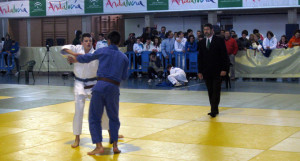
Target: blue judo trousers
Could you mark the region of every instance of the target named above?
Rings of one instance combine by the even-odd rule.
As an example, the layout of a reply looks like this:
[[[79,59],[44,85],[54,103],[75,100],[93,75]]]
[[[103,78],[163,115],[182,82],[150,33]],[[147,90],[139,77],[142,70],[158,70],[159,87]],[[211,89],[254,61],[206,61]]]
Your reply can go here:
[[[95,85],[92,90],[92,96],[90,104],[89,113],[89,127],[93,144],[97,143],[102,142],[102,133],[101,120],[104,108],[105,106],[109,120],[109,127],[111,138],[113,142],[118,142],[118,134],[120,126],[119,115],[119,99],[120,93],[119,86],[110,82],[100,80]],[[98,78],[104,78],[112,80],[116,82],[120,82],[128,77],[128,64],[129,62],[127,56],[118,50],[118,47],[114,45],[110,45],[110,46],[96,50],[93,54],[89,53],[90,54],[80,55],[77,58],[78,62],[83,63],[87,63],[94,60],[99,60],[99,64],[97,74]]]

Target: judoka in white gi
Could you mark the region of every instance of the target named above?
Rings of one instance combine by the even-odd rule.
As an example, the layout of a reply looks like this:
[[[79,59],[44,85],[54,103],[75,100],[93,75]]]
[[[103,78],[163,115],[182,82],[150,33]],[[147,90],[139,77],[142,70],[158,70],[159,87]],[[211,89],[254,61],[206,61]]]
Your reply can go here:
[[[75,136],[75,141],[72,145],[73,148],[79,146],[80,140],[80,136],[82,132],[82,126],[84,110],[85,102],[86,99],[91,97],[91,90],[93,86],[97,83],[97,74],[98,64],[99,64],[98,60],[94,60],[93,62],[87,63],[81,64],[83,63],[75,63],[74,66],[74,71],[73,71],[75,75],[74,87],[75,103],[75,113],[73,121],[73,132],[76,137]],[[81,42],[82,41],[81,45],[66,45],[62,47],[62,54],[66,54],[65,50],[71,50],[74,52],[81,54],[92,53],[95,51],[92,46],[92,38],[90,34],[85,32],[82,36]],[[106,111],[104,111],[103,114],[102,120],[102,124],[103,130],[109,130],[108,123],[109,125],[108,117]],[[120,135],[119,137],[124,137]]]
[[[105,40],[104,35],[105,34],[100,33],[98,39],[99,37],[99,40],[96,45],[96,50],[100,48],[107,47],[108,47],[107,41]]]
[[[188,81],[186,77],[186,73],[181,69],[176,67],[173,67],[170,63],[167,67],[167,69],[170,73],[170,76],[169,74],[168,79],[173,85],[177,87],[180,86],[185,85],[189,82]]]

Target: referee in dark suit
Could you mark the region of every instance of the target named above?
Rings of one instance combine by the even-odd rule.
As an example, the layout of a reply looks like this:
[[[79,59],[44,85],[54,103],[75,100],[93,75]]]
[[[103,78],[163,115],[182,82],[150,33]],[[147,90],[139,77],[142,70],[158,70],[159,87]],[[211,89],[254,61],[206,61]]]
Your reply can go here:
[[[220,100],[221,84],[222,83],[221,76],[225,76],[229,69],[229,65],[230,61],[228,56],[224,39],[213,35],[213,29],[211,24],[204,24],[204,34],[206,38],[198,42],[199,51],[198,62],[198,75],[199,79],[204,79],[208,90],[209,99],[211,107],[211,112],[207,114],[212,117],[216,117],[220,113],[218,108]]]

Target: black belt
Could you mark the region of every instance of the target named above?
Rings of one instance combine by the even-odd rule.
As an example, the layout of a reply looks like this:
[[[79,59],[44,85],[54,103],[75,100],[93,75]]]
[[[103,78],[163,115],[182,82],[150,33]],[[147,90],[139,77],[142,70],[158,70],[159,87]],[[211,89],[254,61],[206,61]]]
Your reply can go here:
[[[84,86],[84,89],[89,89],[94,87],[94,85],[90,85],[88,86]]]
[[[74,78],[79,81],[84,82],[94,81],[98,79],[96,77],[94,78],[82,79],[75,76]]]
[[[111,83],[115,85],[120,86],[120,82],[107,78],[101,77],[97,77],[97,80],[100,81],[100,80],[103,81]]]

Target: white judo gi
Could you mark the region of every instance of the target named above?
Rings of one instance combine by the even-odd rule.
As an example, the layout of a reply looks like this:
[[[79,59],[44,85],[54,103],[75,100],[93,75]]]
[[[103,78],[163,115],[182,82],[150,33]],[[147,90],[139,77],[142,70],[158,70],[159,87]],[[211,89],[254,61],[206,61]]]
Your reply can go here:
[[[82,126],[84,110],[85,102],[86,98],[91,98],[92,88],[86,89],[84,89],[85,86],[89,86],[97,84],[97,80],[87,81],[81,81],[77,79],[75,78],[78,78],[83,80],[95,78],[97,77],[97,73],[98,65],[99,64],[98,60],[95,60],[89,63],[74,63],[74,69],[75,79],[74,84],[75,106],[75,113],[73,121],[73,131],[74,135],[80,135],[82,131]],[[64,49],[68,49],[73,51],[73,52],[81,54],[85,54],[84,47],[81,45],[66,45],[62,47],[62,51]],[[108,126],[109,122],[107,114],[105,110],[104,108],[104,110],[102,120],[102,129],[104,130],[108,130]],[[92,47],[89,53],[93,53],[95,51]]]
[[[186,79],[186,74],[182,69],[174,67],[172,67],[170,71],[170,75],[168,76],[168,80],[173,84],[175,84],[179,82],[179,83],[183,83],[188,82],[187,77]]]

